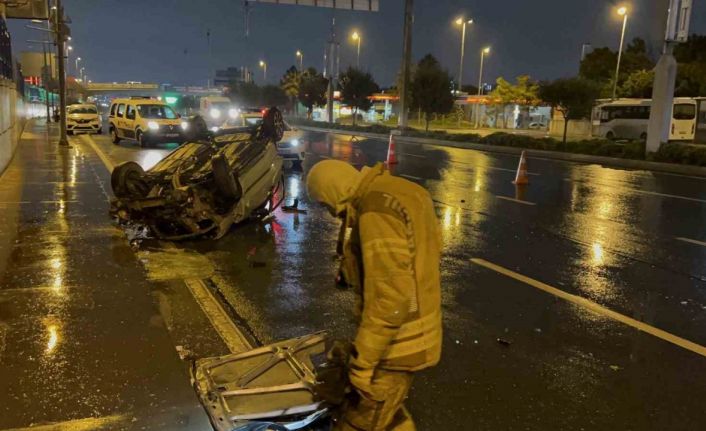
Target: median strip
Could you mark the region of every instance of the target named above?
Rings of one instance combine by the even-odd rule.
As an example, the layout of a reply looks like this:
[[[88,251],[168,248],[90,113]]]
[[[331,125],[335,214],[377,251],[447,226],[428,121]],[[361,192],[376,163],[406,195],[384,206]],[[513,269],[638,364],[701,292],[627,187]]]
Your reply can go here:
[[[538,289],[595,313],[624,324],[680,347],[700,355],[706,357],[706,347],[680,337],[632,318],[611,310],[585,298],[561,290],[508,269],[482,259],[474,258],[470,261],[478,265]]]

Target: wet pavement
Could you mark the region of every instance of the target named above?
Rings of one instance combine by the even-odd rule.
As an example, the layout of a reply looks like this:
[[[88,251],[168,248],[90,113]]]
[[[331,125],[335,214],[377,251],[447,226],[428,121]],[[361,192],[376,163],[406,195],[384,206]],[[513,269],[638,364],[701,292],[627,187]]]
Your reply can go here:
[[[442,287],[444,314],[444,350],[440,366],[418,374],[408,404],[420,430],[451,429],[701,430],[706,416],[702,406],[706,385],[706,333],[706,179],[529,158],[530,185],[520,189],[511,184],[518,160],[512,156],[421,145],[398,144],[399,163],[393,172],[427,187],[435,200],[443,234]],[[72,243],[68,249],[95,248],[95,241],[103,241],[103,249],[121,250],[69,262],[79,275],[65,275],[76,284],[90,282],[108,292],[119,291],[109,278],[127,271],[135,276],[130,289],[151,298],[171,335],[171,343],[196,358],[224,353],[226,348],[184,286],[185,278],[205,280],[227,307],[232,318],[256,345],[326,329],[337,337],[350,338],[355,330],[352,293],[334,288],[335,263],[333,258],[339,225],[320,207],[307,203],[304,174],[313,163],[325,158],[340,158],[362,167],[385,159],[387,143],[344,135],[306,132],[307,156],[302,169],[286,171],[288,199],[298,198],[309,214],[278,213],[270,223],[244,223],[219,241],[191,241],[172,245],[146,240],[133,249],[108,219],[106,197],[95,192],[91,200],[64,195],[78,223],[85,218],[84,242]],[[104,136],[94,136],[92,146],[75,139],[95,174],[83,187],[93,190],[109,184],[108,170],[100,166],[94,148],[108,167],[131,159],[149,168],[174,146],[145,149],[127,141],[115,146]],[[0,257],[0,286],[40,273],[44,249]],[[32,199],[57,200],[57,186],[38,185]],[[0,213],[9,223],[33,225],[29,218],[0,206]],[[0,358],[17,353],[22,338],[6,338]],[[35,304],[16,302],[14,310],[41,310],[49,300],[42,297]],[[2,199],[21,201],[23,197],[6,194],[9,170],[0,180]],[[45,224],[61,230],[55,206]],[[51,288],[51,272],[47,276],[36,283]],[[130,313],[142,321],[159,318]],[[37,169],[30,175],[46,182]]]

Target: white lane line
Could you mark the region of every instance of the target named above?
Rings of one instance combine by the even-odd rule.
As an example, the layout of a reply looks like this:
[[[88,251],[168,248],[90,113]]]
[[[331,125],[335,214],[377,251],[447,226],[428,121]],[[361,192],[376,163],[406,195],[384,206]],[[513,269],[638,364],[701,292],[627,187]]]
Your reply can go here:
[[[497,195],[496,197],[499,199],[505,200],[530,206],[536,206],[536,203],[531,202],[517,199],[509,197]]]
[[[419,181],[423,180],[423,178],[410,175],[406,174],[401,174],[398,176],[413,180],[418,181]]]
[[[244,352],[253,348],[246,338],[233,322],[210,290],[201,279],[197,279],[183,280],[198,304],[228,348],[233,353]]]
[[[636,189],[625,187],[617,186],[616,188],[640,194],[679,199],[696,202],[702,203],[706,203],[706,200],[702,199],[683,196],[649,191]],[[569,178],[565,178],[564,181],[571,182],[584,183],[588,182],[584,180],[576,180]],[[612,186],[603,184],[599,184],[600,186],[605,187],[614,187]]]
[[[420,158],[426,159],[427,157],[428,156],[415,154],[409,153],[400,153],[400,155],[411,157]]]
[[[614,320],[661,339],[682,348],[693,352],[702,356],[706,357],[706,347],[700,345],[680,337],[632,318],[611,310],[596,303],[580,296],[574,295],[495,264],[478,258],[472,258],[471,262],[498,273],[521,282],[586,309],[603,316]]]
[[[90,136],[91,135],[80,135],[80,139],[91,147],[101,160],[110,173],[114,170],[114,165],[108,157],[100,148]],[[87,139],[81,139],[85,137]]]
[[[482,167],[478,167],[475,169],[487,169],[504,171],[509,172],[516,173],[517,171],[516,169],[512,169],[496,167],[484,166],[480,166]],[[529,175],[536,176],[540,176],[540,173],[528,172],[527,174]]]
[[[677,240],[693,244],[706,247],[706,242],[704,242],[692,239],[681,237],[676,237]]]

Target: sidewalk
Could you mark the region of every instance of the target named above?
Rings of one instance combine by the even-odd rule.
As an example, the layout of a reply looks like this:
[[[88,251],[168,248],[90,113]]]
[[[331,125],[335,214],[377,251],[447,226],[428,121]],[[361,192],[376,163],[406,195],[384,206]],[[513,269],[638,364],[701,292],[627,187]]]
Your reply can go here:
[[[100,162],[93,152],[75,139],[72,148],[58,147],[55,127],[49,135],[41,121],[28,124],[13,160],[0,179],[0,430],[32,428],[43,430],[68,429],[74,430],[117,429],[211,430],[211,426],[190,385],[186,364],[180,360],[159,312],[152,301],[144,272],[121,231],[114,227],[107,215],[107,185],[99,175]]]

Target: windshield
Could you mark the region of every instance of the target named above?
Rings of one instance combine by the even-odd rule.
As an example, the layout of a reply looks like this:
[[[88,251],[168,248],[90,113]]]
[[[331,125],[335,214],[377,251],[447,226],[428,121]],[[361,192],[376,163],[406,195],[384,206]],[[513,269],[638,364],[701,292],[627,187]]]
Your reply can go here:
[[[696,106],[693,104],[676,104],[674,107],[673,118],[677,120],[693,120],[696,115]]]
[[[179,117],[177,115],[171,107],[163,105],[146,105],[138,105],[137,109],[141,117],[147,119],[176,119]]]
[[[87,106],[81,106],[77,107],[69,107],[68,110],[69,114],[97,114],[97,110],[95,107]]]

